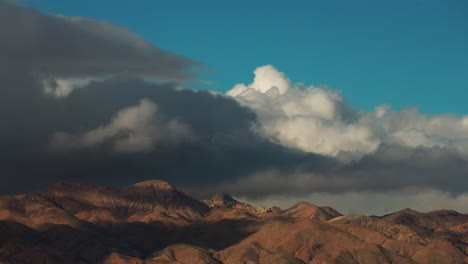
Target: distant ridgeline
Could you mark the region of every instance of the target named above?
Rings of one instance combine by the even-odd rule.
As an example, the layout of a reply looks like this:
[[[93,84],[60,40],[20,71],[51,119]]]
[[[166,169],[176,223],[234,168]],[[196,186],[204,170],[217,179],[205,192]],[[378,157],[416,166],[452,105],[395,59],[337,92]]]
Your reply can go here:
[[[383,216],[344,215],[329,207],[321,207],[305,202],[300,202],[285,211],[277,207],[259,208],[238,201],[224,192],[202,201],[195,199],[166,182],[154,180],[139,183],[123,188],[115,188],[60,182],[40,192],[21,195],[0,197],[0,263],[233,263],[468,263],[467,253],[468,237],[468,215],[446,210],[423,213],[407,209]]]

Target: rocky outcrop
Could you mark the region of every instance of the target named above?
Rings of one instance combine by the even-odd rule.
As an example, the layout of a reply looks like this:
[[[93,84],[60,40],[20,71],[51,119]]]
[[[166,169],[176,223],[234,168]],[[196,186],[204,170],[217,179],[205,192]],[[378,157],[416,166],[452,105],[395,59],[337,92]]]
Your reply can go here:
[[[216,195],[215,195],[209,199],[202,201],[206,204],[211,208],[221,207],[232,208],[240,204],[240,203],[228,194],[223,192]]]

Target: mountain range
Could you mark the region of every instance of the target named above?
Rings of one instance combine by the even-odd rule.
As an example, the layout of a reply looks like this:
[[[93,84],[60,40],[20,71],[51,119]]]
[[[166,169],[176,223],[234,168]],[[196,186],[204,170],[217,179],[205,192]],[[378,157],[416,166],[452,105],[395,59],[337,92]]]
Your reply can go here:
[[[120,188],[96,186],[87,184],[60,182],[42,191],[20,195],[0,197],[0,263],[162,263],[199,264],[242,263],[311,263],[317,264],[332,263],[468,263],[468,215],[449,210],[441,210],[424,213],[406,209],[382,216],[344,215],[332,208],[317,206],[307,202],[299,202],[287,210],[276,207],[256,207],[238,201],[225,192],[204,200],[198,200],[164,181],[151,180]]]

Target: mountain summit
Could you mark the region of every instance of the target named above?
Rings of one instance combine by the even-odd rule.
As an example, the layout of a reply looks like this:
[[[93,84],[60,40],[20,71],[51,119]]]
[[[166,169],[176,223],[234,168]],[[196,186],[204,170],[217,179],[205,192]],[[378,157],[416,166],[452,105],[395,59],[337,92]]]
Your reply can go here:
[[[217,194],[212,197],[209,199],[202,201],[206,204],[211,208],[216,207],[226,207],[230,208],[234,207],[240,203],[228,194],[223,192],[218,194]]]
[[[164,181],[151,180],[120,188],[95,186],[86,184],[61,182],[42,191],[21,195],[0,197],[0,263],[205,263],[209,264],[230,263],[418,263],[468,263],[468,215],[449,210],[444,210],[422,213],[407,209],[383,216],[343,215],[332,208],[314,205],[307,202],[300,202],[288,209],[257,207],[238,201],[226,193],[220,193],[206,200],[200,201]]]

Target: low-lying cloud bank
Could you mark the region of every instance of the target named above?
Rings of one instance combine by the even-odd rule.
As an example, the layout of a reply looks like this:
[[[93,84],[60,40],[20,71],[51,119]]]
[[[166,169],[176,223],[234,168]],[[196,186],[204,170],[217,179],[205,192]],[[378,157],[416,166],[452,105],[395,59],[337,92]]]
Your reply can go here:
[[[225,95],[212,92],[180,89],[182,81],[190,78],[191,68],[198,64],[186,58],[163,51],[125,29],[95,20],[49,15],[4,0],[0,0],[0,37],[9,40],[0,44],[0,193],[7,194],[37,190],[60,180],[115,185],[124,185],[148,179],[163,179],[200,196],[206,196],[223,190],[253,200],[264,200],[270,197],[287,197],[288,201],[298,198],[316,199],[320,205],[323,199],[337,200],[341,196],[345,200],[353,195],[380,195],[390,203],[409,190],[419,193],[430,192],[431,200],[439,193],[454,199],[465,199],[468,182],[468,116],[460,118],[450,115],[427,116],[414,109],[393,110],[384,104],[371,112],[360,112],[352,108],[338,92],[318,87],[293,84],[285,75],[270,65],[257,68],[251,85],[238,84]],[[374,200],[366,204],[360,197],[351,208],[373,208]],[[175,81],[166,83],[144,82],[148,77]],[[439,204],[429,201],[436,209]]]

